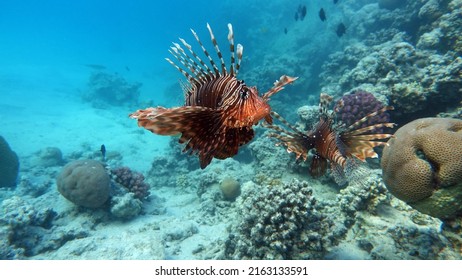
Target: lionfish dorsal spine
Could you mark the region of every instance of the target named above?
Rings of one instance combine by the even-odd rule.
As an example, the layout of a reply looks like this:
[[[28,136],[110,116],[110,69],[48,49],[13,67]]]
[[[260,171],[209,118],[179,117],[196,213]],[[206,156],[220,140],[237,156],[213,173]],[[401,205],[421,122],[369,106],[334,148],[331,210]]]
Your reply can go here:
[[[197,80],[188,73],[174,63],[171,59],[167,58],[165,58],[170,64],[178,70],[181,74],[185,76],[187,80],[199,82]],[[172,51],[171,53],[178,59],[178,58]]]
[[[213,74],[212,72],[205,62],[194,52],[192,48],[184,39],[180,38],[179,37],[180,42],[189,50],[191,54],[201,65],[201,66],[196,63],[191,57],[190,60],[194,65],[195,65],[197,70],[205,77],[209,76],[209,75]]]
[[[234,40],[234,36],[232,26],[229,22],[228,24],[228,29],[229,31],[228,36],[228,40],[230,44],[230,56],[231,54],[230,61],[230,74],[231,76],[235,76],[235,72],[234,67],[235,63],[235,59]]]
[[[238,60],[236,66],[236,71],[235,76],[237,76],[239,71],[243,55],[243,47],[240,43],[239,45],[238,43],[236,52]]]
[[[198,82],[198,79],[203,80],[206,76],[206,74],[202,69],[184,50],[178,43],[173,43],[173,45],[169,51],[184,67],[190,71],[193,75],[188,74],[187,76],[183,73],[187,71],[185,71],[179,67],[176,69],[180,68],[180,72],[189,80],[193,81]]]
[[[226,76],[227,72],[224,60],[221,52],[212,30],[209,24],[207,22],[207,28],[209,31],[211,38],[212,44],[213,44],[216,51],[218,57],[219,57],[221,64],[221,74]]]
[[[320,95],[319,112],[321,116],[321,117],[325,117],[329,118],[331,117],[328,111],[329,106],[333,99],[333,97],[325,93],[321,93]]]
[[[218,76],[220,75],[220,72],[218,68],[208,52],[200,40],[200,39],[197,34],[192,28],[191,31],[196,40],[201,47],[205,55],[208,59],[211,64],[213,69],[214,69],[215,74]]]
[[[193,82],[198,83],[202,80],[207,77],[206,74],[200,66],[188,55],[185,52],[178,43],[173,43],[173,46],[169,49],[169,53],[170,53],[187,69],[192,73],[192,75],[177,65],[171,60],[167,57],[166,60],[185,76],[187,80]]]

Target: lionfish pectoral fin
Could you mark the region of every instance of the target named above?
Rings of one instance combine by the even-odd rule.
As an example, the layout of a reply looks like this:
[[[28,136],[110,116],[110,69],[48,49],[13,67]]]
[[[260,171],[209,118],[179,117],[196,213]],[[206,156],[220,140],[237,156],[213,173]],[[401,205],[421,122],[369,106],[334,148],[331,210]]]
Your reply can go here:
[[[154,108],[150,107],[143,110],[139,110],[129,115],[130,118],[138,120],[138,126],[143,127],[148,130],[156,134],[163,135],[174,135],[179,133],[178,126],[178,121],[174,120],[180,115],[176,112],[182,108],[167,109],[163,107],[158,107]]]
[[[168,109],[163,107],[149,108],[143,110],[139,110],[129,115],[132,118],[138,120],[138,125],[156,134],[163,135],[173,135],[187,132],[192,130],[197,131],[202,129],[198,124],[197,120],[205,118],[213,121],[213,117],[215,113],[213,109],[203,107],[187,106],[179,107]]]
[[[226,145],[222,145],[216,150],[215,157],[219,159],[225,159],[233,156],[237,154],[240,146],[244,145],[251,141],[254,137],[255,133],[253,129],[248,127],[241,128],[231,128],[226,130],[225,135],[225,141]]]
[[[319,177],[325,174],[327,167],[328,163],[326,159],[318,154],[319,153],[315,153],[312,159],[310,167],[310,174],[315,178]]]
[[[215,155],[215,151],[220,147],[226,144],[224,134],[224,129],[222,119],[222,111],[215,109],[205,107],[193,106],[185,106],[168,109],[162,107],[139,110],[129,116],[138,120],[138,124],[151,132],[162,135],[173,135],[181,133],[179,142],[185,144],[184,152],[191,150],[192,153],[197,153],[200,158],[202,169],[207,166]]]
[[[213,158],[213,155],[209,154],[200,154],[199,157],[200,165],[201,169],[205,169],[211,162]]]
[[[284,75],[280,77],[280,79],[275,82],[272,88],[262,95],[263,100],[268,101],[272,95],[273,96],[276,93],[284,89],[284,86],[293,82],[297,79],[299,78],[297,77],[292,77],[285,75]]]

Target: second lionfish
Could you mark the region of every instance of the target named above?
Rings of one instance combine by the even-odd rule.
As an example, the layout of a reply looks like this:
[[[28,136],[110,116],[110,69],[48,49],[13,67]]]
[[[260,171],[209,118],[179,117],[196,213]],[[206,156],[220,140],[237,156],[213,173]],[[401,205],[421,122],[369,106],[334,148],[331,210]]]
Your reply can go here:
[[[211,39],[220,62],[218,66],[211,57],[194,30],[191,30],[194,36],[210,64],[209,66],[197,55],[186,41],[180,38],[181,45],[175,42],[169,51],[180,64],[176,64],[167,58],[168,62],[181,72],[188,82],[183,87],[185,98],[185,103],[183,107],[167,108],[161,107],[149,108],[132,113],[130,117],[138,120],[138,125],[154,133],[162,135],[172,135],[181,134],[179,142],[185,144],[184,151],[198,154],[201,168],[205,168],[213,158],[224,159],[236,155],[240,146],[249,142],[254,136],[253,126],[263,119],[268,123],[272,123],[271,109],[268,103],[271,96],[283,89],[285,85],[291,83],[296,79],[288,76],[282,76],[270,90],[260,96],[256,87],[247,86],[244,81],[237,79],[244,48],[239,43],[235,49],[232,25],[228,24],[229,33],[228,38],[230,45],[230,66],[228,70],[211,28],[207,25]],[[234,60],[237,54],[237,62]]]
[[[310,168],[310,172],[313,177],[317,177],[323,175],[326,171],[329,162],[333,176],[337,183],[344,184],[346,181],[345,171],[353,170],[357,163],[357,159],[364,162],[366,158],[374,158],[378,157],[377,153],[374,151],[374,147],[387,145],[385,142],[379,140],[388,139],[393,134],[373,133],[373,131],[385,127],[392,128],[395,123],[383,122],[362,127],[370,119],[389,110],[393,110],[393,106],[386,106],[374,112],[370,113],[347,127],[340,125],[335,125],[335,112],[329,113],[328,106],[331,102],[333,98],[327,94],[321,93],[320,100],[320,119],[312,130],[305,132],[301,131],[289,123],[274,111],[272,115],[281,121],[288,129],[283,128],[275,125],[266,125],[275,131],[268,135],[281,141],[277,145],[281,144],[286,147],[289,153],[294,152],[297,160],[302,158],[305,162],[308,158],[310,151],[314,152],[312,158]]]

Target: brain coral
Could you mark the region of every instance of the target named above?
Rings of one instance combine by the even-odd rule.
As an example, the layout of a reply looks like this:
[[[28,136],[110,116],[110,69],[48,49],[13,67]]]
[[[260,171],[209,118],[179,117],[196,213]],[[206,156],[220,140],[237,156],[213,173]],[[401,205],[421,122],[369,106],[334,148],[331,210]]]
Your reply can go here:
[[[395,133],[395,137],[390,139],[383,152],[382,165],[384,182],[391,193],[421,212],[440,218],[450,218],[462,212],[462,120],[446,118],[422,118],[411,122],[402,127]]]
[[[65,198],[78,205],[92,208],[96,208],[102,206],[106,202],[109,197],[110,185],[110,179],[108,174],[102,164],[94,160],[77,160],[67,164],[58,176],[57,181],[58,190]]]

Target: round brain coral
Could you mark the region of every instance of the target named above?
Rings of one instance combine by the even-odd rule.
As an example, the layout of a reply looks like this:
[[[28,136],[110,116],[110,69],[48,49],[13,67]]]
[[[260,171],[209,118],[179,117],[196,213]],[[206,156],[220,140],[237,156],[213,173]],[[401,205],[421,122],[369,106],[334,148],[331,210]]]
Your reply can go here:
[[[384,148],[381,162],[384,182],[391,193],[421,212],[439,218],[451,218],[462,213],[462,120],[446,118],[423,118],[411,122],[400,128],[388,142],[388,146]]]
[[[110,179],[108,174],[102,164],[94,160],[77,160],[67,164],[58,176],[57,181],[58,190],[65,198],[78,205],[93,208],[97,208],[103,205],[109,198],[110,186]]]

